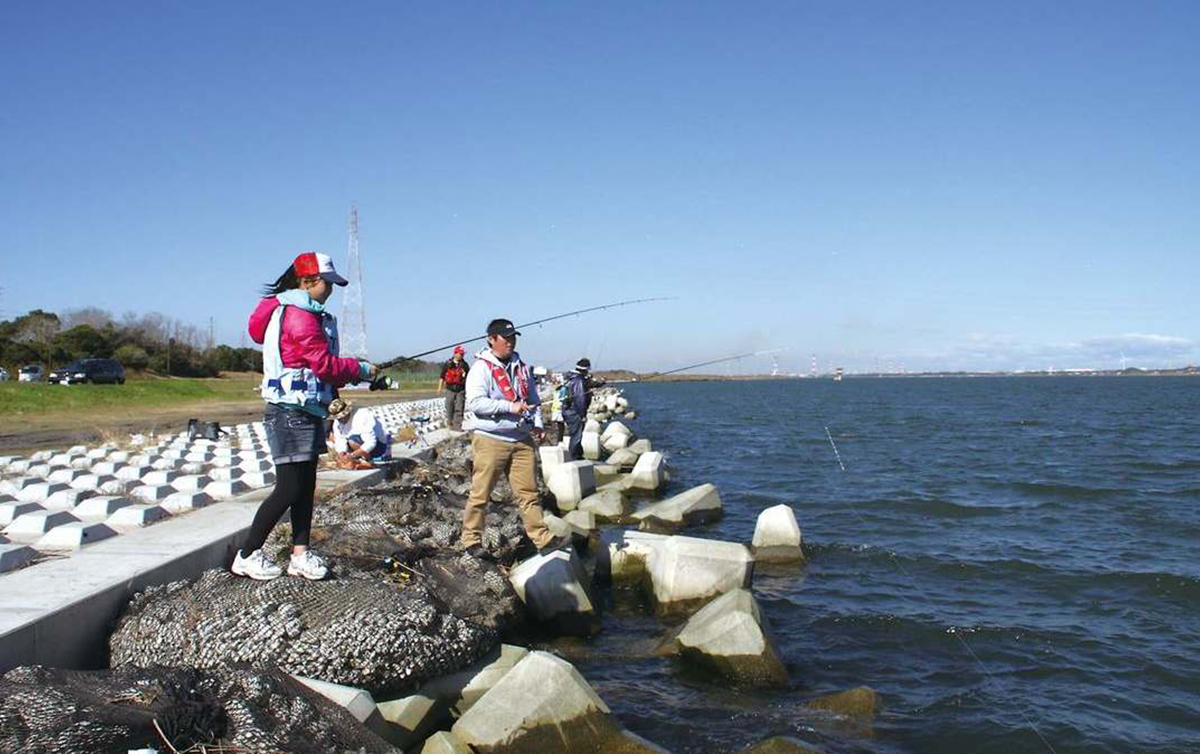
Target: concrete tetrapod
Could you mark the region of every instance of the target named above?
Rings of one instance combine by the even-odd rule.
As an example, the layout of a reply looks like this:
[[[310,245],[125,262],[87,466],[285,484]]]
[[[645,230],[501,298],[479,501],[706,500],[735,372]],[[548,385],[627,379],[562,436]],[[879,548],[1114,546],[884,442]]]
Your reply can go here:
[[[687,526],[718,520],[722,514],[722,502],[715,486],[709,482],[692,488],[667,499],[648,506],[634,513],[631,517],[638,522],[639,528],[645,531],[672,531]]]
[[[606,461],[606,464],[619,467],[631,467],[636,464],[639,454],[632,451],[627,448],[621,448],[612,453]]]
[[[787,505],[781,504],[763,510],[758,517],[752,543],[752,547],[756,561],[767,563],[784,563],[804,560],[802,549],[802,534],[793,510]]]
[[[662,613],[683,609],[733,589],[749,587],[753,575],[754,561],[747,547],[740,544],[672,535],[660,546],[654,549],[647,561],[647,568],[655,598]]]
[[[391,743],[396,744],[389,737],[390,730],[388,725],[379,712],[372,696],[367,690],[331,683],[317,679],[291,674],[295,680],[338,705],[344,708],[360,723],[370,730]]]
[[[585,431],[581,437],[581,444],[584,457],[587,460],[599,461],[603,450],[599,433]]]
[[[659,489],[667,480],[664,455],[660,452],[650,451],[640,455],[630,475],[630,484],[633,488],[653,491]]]
[[[589,579],[573,549],[569,548],[529,558],[514,568],[509,575],[510,582],[535,619],[545,624],[552,624],[556,632],[588,635],[599,629],[599,618],[587,586]]]
[[[554,469],[547,481],[547,486],[555,496],[559,509],[565,511],[575,509],[581,500],[594,492],[596,487],[591,461],[573,461],[560,464]]]
[[[769,637],[769,630],[753,595],[745,589],[735,589],[710,602],[694,615],[675,638],[673,645],[684,659],[709,668],[740,683],[751,685],[772,685],[785,684],[788,679],[786,670]]]
[[[464,714],[529,653],[527,648],[514,645],[503,644],[479,661],[459,672],[431,680],[418,690],[418,695],[435,700],[460,718]],[[385,711],[385,719],[395,722]],[[381,711],[384,706],[391,703],[380,703]]]
[[[541,754],[555,751],[598,752],[621,734],[606,705],[570,663],[546,652],[533,651],[523,659],[454,724],[451,731],[454,736],[480,754]]]
[[[439,731],[426,739],[419,754],[472,754],[471,749],[452,734],[445,731]]]
[[[598,490],[581,501],[578,506],[578,510],[592,513],[601,523],[609,523],[621,520],[629,513],[629,507],[624,495],[619,489],[607,488]]]
[[[543,480],[548,483],[552,472],[560,465],[567,461],[565,450],[561,447],[557,446],[543,446],[538,448],[539,459],[541,463],[542,476]]]

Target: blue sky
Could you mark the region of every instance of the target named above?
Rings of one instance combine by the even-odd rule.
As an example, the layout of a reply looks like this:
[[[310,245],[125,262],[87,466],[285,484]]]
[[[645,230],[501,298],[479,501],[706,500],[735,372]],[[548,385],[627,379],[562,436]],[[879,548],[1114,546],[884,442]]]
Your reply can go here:
[[[781,368],[806,372],[815,353],[822,369],[1111,367],[1200,363],[1200,314],[1194,302],[1200,270],[1200,3],[870,3],[866,2],[525,4],[26,2],[0,3],[0,315],[92,305],[115,311],[158,311],[201,326],[214,316],[218,339],[237,345],[258,284],[276,276],[298,250],[323,249],[344,265],[348,206],[358,202],[371,356],[379,361],[475,333],[495,314],[526,320],[627,298],[678,296],[678,300],[579,317],[527,332],[520,348],[529,359],[554,365],[588,353],[599,366],[662,369],[748,350],[782,346]],[[769,358],[732,366],[733,371],[769,371]]]

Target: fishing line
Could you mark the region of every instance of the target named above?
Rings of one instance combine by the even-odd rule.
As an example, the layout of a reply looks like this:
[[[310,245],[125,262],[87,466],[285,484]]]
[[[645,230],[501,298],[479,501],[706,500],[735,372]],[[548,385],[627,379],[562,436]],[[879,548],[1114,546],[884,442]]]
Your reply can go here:
[[[953,626],[949,632],[957,639],[989,681],[997,687],[1002,689],[1001,685],[966,641]],[[1048,741],[1019,704],[1014,699],[1013,706],[1020,714],[1029,728],[1052,754],[1057,754],[1056,750]],[[897,569],[910,581],[916,581],[912,574],[905,568],[893,551],[884,548]],[[824,425],[825,431],[843,473],[847,471],[827,425]],[[856,517],[865,529],[869,527],[868,523],[860,513],[852,500],[848,500],[849,506]],[[902,595],[905,600],[912,601],[907,595]]]

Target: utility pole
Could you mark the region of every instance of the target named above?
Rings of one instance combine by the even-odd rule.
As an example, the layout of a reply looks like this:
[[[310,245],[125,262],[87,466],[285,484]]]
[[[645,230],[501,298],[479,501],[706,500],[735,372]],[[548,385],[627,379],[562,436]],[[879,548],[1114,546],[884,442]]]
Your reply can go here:
[[[209,329],[208,350],[212,350],[215,345],[215,339],[214,318],[210,315],[209,322]]]
[[[341,355],[364,359],[368,357],[363,288],[362,264],[359,250],[358,235],[358,220],[357,207],[353,204],[350,212],[346,278],[349,283],[342,297],[343,306],[339,324],[340,349]]]

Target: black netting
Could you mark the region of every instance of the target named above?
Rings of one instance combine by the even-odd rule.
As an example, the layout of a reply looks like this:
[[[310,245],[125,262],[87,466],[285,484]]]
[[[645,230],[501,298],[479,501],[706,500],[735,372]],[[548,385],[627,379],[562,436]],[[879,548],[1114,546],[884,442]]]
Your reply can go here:
[[[253,669],[245,666],[213,668],[210,672],[184,669],[124,667],[109,671],[72,671],[34,667],[15,668],[0,679],[0,752],[121,752],[143,747],[186,752],[211,751],[320,753],[327,752],[391,752],[395,749],[359,724],[349,713],[275,669]]]

